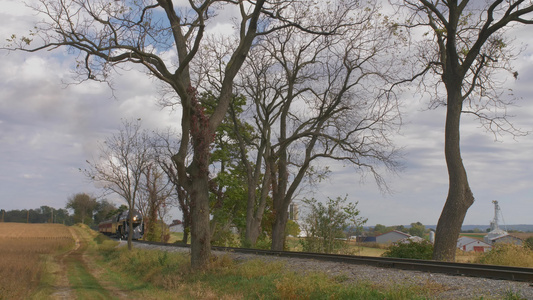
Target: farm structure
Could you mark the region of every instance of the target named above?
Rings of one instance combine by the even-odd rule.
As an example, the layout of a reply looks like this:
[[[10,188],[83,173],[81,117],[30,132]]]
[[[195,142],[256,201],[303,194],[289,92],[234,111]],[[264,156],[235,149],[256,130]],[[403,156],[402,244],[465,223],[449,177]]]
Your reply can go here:
[[[168,226],[170,232],[183,233],[184,231],[183,223],[179,220],[173,220],[173,222],[169,225]]]
[[[502,215],[500,207],[497,200],[493,201],[494,207],[494,217],[491,223],[491,230],[484,238],[485,243],[492,245],[501,244],[509,244],[522,245],[522,241],[520,238],[510,235],[507,231],[500,229],[499,224],[499,216]]]
[[[394,230],[382,234],[377,236],[376,237],[376,242],[382,244],[391,244],[410,237],[412,236],[408,234],[400,231]]]
[[[522,240],[519,238],[509,234],[508,234],[494,238],[491,240],[492,244],[492,245],[503,244],[509,244],[522,245]]]
[[[487,252],[491,250],[492,246],[491,245],[479,240],[468,237],[460,237],[457,242],[457,248],[466,252],[472,252],[470,251],[479,252]]]

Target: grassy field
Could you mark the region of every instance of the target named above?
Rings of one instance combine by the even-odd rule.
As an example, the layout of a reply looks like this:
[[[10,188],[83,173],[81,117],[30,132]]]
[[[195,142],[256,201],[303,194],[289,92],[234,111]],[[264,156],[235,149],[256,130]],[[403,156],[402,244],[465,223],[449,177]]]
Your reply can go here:
[[[442,287],[436,283],[416,287],[405,283],[387,287],[370,283],[350,281],[349,276],[332,276],[325,273],[308,273],[304,275],[290,270],[281,262],[267,263],[261,260],[245,261],[234,261],[228,256],[214,257],[206,271],[192,271],[190,267],[190,256],[185,253],[172,253],[153,250],[149,251],[136,249],[128,252],[127,247],[117,247],[118,243],[82,225],[67,227],[63,225],[0,223],[0,299],[210,299],[425,299],[434,297]],[[476,261],[491,263],[503,262],[510,257],[518,257],[509,263],[521,262],[533,257],[532,253],[518,248],[508,248],[494,253],[493,257],[474,257]],[[379,256],[385,250],[352,244],[348,251],[358,255]],[[293,246],[297,247],[297,240],[292,240]]]
[[[387,288],[374,286],[363,282],[353,283],[343,276],[331,277],[324,273],[298,274],[289,270],[281,263],[267,263],[260,261],[237,262],[226,256],[215,258],[207,270],[193,272],[190,267],[190,258],[188,254],[138,250],[128,251],[126,247],[117,248],[117,243],[83,226],[66,227],[61,225],[0,223],[0,255],[2,264],[0,270],[0,299],[204,299],[425,299],[435,288],[401,285]]]
[[[47,264],[53,255],[57,255],[66,251],[74,245],[74,240],[67,226],[56,224],[32,224],[10,223],[0,223],[0,299],[25,299],[44,286],[48,282],[50,275],[46,270],[51,266]]]

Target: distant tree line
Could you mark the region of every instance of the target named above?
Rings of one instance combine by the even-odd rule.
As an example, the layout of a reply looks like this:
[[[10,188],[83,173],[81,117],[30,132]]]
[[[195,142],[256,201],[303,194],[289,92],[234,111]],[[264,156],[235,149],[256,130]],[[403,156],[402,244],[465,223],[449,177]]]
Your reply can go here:
[[[369,228],[365,233],[369,236],[375,236],[395,230],[398,231],[409,234],[412,236],[424,237],[429,233],[429,229],[426,229],[425,225],[420,222],[411,223],[409,227],[403,225],[387,226],[381,224],[377,224],[373,228]]]
[[[59,223],[67,225],[71,225],[74,223],[72,217],[69,213],[67,209],[62,208],[58,209],[47,206],[41,206],[41,207],[33,209],[11,210],[7,211],[2,209],[0,212],[0,221],[5,222],[35,223]]]
[[[98,200],[94,197],[85,193],[78,193],[68,198],[65,208],[61,208],[57,209],[49,206],[42,206],[38,208],[32,209],[11,210],[7,211],[3,209],[0,210],[0,222],[38,223],[56,223],[68,225],[72,225],[78,223],[82,223],[96,229],[98,223],[122,211],[127,210],[127,206],[123,205],[118,208],[106,199]]]

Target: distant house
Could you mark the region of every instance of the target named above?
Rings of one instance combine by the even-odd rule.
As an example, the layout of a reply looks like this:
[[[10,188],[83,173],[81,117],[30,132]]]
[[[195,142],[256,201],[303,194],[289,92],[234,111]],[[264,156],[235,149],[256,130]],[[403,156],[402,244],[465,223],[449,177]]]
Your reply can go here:
[[[407,238],[411,237],[409,234],[394,230],[383,234],[376,236],[376,242],[382,244],[391,244]]]
[[[507,235],[500,236],[493,239],[492,240],[492,245],[503,244],[507,244],[522,245],[522,241],[523,242],[520,238],[507,234]]]
[[[486,252],[490,251],[492,247],[491,245],[479,240],[467,237],[460,237],[457,242],[457,248],[462,250],[466,252],[472,252],[470,251],[479,252]]]
[[[184,232],[183,227],[183,223],[179,220],[173,220],[172,224],[169,225],[169,231],[171,232],[175,232],[180,233]]]
[[[501,230],[497,229],[499,230],[494,230],[490,232],[484,237],[484,241],[489,244],[491,245],[502,244],[509,244],[522,245],[522,241],[520,238],[513,236],[509,234],[505,231]]]

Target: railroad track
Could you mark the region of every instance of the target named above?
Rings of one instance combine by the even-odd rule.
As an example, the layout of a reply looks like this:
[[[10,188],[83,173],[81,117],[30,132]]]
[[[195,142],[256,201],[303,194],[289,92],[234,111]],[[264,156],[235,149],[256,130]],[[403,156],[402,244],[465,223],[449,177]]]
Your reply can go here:
[[[392,268],[434,273],[442,273],[451,275],[476,277],[517,281],[533,282],[533,268],[514,267],[490,265],[485,265],[465,263],[455,263],[426,260],[360,256],[328,254],[302,252],[280,251],[213,246],[212,250],[219,251],[261,255],[318,260],[323,261],[367,265],[385,268]],[[171,244],[155,242],[136,241],[140,243],[170,247],[189,247],[189,245],[181,244]]]

